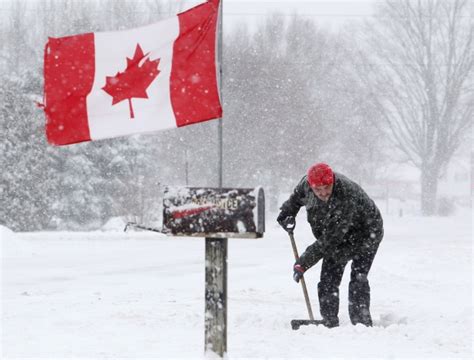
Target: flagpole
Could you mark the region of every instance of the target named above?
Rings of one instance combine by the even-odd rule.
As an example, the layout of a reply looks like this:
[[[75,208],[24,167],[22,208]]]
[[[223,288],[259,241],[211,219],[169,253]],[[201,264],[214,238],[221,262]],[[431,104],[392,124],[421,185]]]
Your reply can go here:
[[[219,90],[220,100],[223,107],[222,87],[223,69],[222,71],[223,47],[223,9],[223,0],[221,0],[219,10],[218,37],[218,51],[219,77]],[[222,188],[223,184],[223,114],[218,122],[218,172],[219,176],[218,181],[219,188]]]
[[[205,238],[205,352],[211,352],[223,358],[227,351],[227,268],[228,238]],[[222,72],[223,16],[223,0],[212,0],[219,5],[218,22],[217,33],[217,55],[219,92],[221,104],[223,104],[222,91]],[[217,123],[218,149],[218,187],[222,189],[223,183],[223,114]]]

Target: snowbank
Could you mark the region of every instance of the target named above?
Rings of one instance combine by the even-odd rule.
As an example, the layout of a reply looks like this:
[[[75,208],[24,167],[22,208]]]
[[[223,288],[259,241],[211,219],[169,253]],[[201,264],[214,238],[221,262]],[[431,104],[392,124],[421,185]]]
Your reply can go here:
[[[8,228],[2,225],[0,225],[0,242],[8,241],[9,239],[14,237],[14,232]]]
[[[103,225],[101,229],[102,231],[111,232],[123,232],[126,225],[126,222],[120,217],[114,217],[109,220]]]
[[[5,258],[23,256],[30,252],[30,247],[23,239],[19,238],[17,234],[8,228],[0,224],[0,253],[2,258]]]

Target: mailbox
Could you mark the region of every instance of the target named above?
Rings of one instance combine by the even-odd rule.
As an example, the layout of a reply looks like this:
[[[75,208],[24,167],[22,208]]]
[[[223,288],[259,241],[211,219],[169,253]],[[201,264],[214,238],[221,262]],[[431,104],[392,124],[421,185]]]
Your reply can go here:
[[[163,223],[162,232],[174,236],[186,236],[224,238],[258,238],[263,236],[265,224],[264,193],[262,188],[208,188],[186,187],[167,187],[164,192],[163,205]]]

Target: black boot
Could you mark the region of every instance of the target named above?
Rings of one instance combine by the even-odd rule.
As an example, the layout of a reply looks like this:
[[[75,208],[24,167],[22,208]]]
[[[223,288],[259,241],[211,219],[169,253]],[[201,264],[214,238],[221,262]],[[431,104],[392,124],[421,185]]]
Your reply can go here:
[[[360,280],[350,281],[349,286],[349,313],[352,324],[355,325],[360,323],[366,326],[372,326],[372,320],[370,312],[370,287],[367,278]]]
[[[321,282],[318,285],[318,292],[320,307],[320,312],[323,319],[323,325],[329,328],[340,326],[339,325],[338,313],[339,309],[339,291],[338,287],[328,284]]]
[[[323,316],[323,326],[327,327],[328,328],[338,327],[339,325],[339,321],[338,317],[328,318],[324,318]]]

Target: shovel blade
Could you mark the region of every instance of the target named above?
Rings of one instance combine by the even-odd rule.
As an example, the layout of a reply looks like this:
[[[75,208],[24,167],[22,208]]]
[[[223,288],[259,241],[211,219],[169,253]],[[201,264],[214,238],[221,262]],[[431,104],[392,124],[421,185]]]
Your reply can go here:
[[[323,325],[323,320],[291,320],[291,326],[293,330],[297,330],[301,327],[300,326],[314,325],[318,326],[319,325]]]

